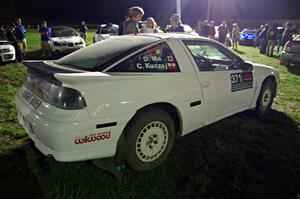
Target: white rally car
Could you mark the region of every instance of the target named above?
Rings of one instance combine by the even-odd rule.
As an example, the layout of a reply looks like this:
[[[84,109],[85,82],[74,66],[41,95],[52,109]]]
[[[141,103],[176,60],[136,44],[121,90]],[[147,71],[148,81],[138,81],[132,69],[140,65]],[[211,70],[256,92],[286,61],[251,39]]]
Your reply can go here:
[[[69,53],[78,50],[78,49],[86,47],[86,43],[85,42],[78,34],[73,28],[67,27],[61,26],[63,27],[55,27],[51,28],[50,40],[49,42],[51,50],[54,54]]]
[[[4,32],[0,31],[0,62],[16,61],[16,54],[15,49],[9,42],[6,37]]]
[[[63,162],[87,160],[114,156],[119,153],[123,153],[128,165],[135,170],[142,171],[158,166],[168,155],[172,148],[175,138],[185,135],[195,130],[236,113],[251,109],[255,110],[260,116],[264,116],[270,110],[279,80],[278,72],[270,67],[246,62],[222,44],[208,39],[195,36],[180,34],[143,34],[135,36],[133,35],[110,38],[68,55],[57,61],[29,62],[23,63],[28,67],[24,85],[16,94],[16,103],[19,121],[23,126],[39,150],[44,154]]]

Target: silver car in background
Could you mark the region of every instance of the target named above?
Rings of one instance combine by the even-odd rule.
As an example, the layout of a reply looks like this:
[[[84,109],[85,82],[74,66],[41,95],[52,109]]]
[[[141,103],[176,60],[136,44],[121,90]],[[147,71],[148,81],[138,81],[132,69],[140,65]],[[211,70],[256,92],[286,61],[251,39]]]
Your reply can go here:
[[[119,26],[115,24],[107,23],[109,24],[101,24],[98,28],[93,37],[93,43],[95,43],[102,40],[106,39],[112,36],[117,36],[118,34]]]
[[[290,41],[286,43],[282,52],[282,59],[283,59],[286,66],[288,67],[292,64],[300,65],[300,36],[298,36],[292,41]]]

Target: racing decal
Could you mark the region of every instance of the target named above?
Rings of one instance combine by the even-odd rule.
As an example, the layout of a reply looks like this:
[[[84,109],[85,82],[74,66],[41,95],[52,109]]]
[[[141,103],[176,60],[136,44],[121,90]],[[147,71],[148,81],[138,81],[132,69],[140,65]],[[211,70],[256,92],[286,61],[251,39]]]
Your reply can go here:
[[[252,72],[245,72],[241,73],[235,73],[230,75],[231,79],[231,91],[234,92],[247,89],[253,88],[253,76]]]
[[[167,60],[170,62],[174,62],[173,56],[167,56]]]
[[[177,68],[176,64],[174,63],[167,63],[167,66],[168,70],[176,70]]]
[[[83,137],[76,138],[74,142],[76,144],[84,144],[92,142],[101,141],[101,140],[110,139],[111,135],[111,133],[109,130],[108,132],[104,132],[95,134],[88,135]]]
[[[143,58],[144,62],[148,62],[149,60],[147,56],[143,56]]]

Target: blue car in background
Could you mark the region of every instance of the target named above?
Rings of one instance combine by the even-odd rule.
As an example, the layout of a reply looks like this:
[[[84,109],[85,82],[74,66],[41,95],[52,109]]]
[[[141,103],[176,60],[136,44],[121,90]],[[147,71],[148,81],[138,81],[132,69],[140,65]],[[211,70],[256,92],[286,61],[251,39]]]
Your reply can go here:
[[[257,37],[258,29],[243,29],[241,33],[240,34],[240,39],[239,43],[240,45],[253,46],[255,42],[255,38]]]

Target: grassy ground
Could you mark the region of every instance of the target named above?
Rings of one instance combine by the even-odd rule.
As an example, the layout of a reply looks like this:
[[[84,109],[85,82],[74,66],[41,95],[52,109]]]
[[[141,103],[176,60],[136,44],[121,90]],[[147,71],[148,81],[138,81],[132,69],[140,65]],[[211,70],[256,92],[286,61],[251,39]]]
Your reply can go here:
[[[269,58],[258,54],[258,50],[248,47],[240,47],[238,53],[243,57],[249,60],[273,66],[279,70],[281,78],[281,85],[271,113],[265,119],[260,120],[250,111],[238,114],[228,118],[190,134],[176,141],[174,148],[169,157],[161,166],[148,172],[138,173],[126,169],[122,181],[117,181],[109,174],[92,166],[89,162],[82,162],[62,164],[49,173],[45,173],[36,164],[37,156],[29,146],[29,141],[23,129],[17,124],[14,95],[22,83],[25,70],[22,64],[15,63],[0,67],[0,198],[131,198],[247,198],[300,198],[300,137],[299,133],[300,115],[300,84],[299,69],[292,67],[288,69],[279,65],[279,58]],[[28,40],[29,50],[38,54],[39,44],[39,35],[31,29],[28,34]],[[90,32],[89,39],[90,44],[92,37]]]

